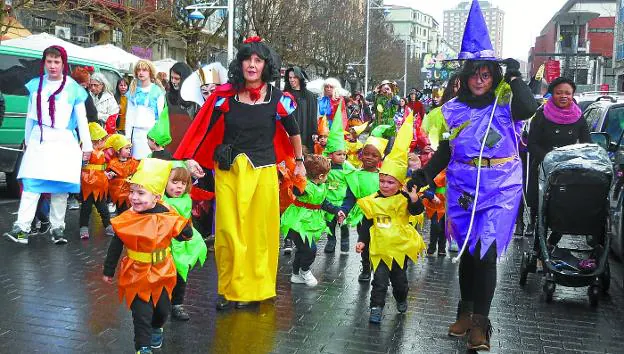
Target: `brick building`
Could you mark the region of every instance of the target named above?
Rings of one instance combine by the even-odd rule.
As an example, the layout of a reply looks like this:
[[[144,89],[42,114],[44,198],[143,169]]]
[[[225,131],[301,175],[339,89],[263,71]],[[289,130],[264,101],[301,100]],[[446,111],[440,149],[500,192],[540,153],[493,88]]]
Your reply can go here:
[[[543,28],[529,52],[529,73],[534,76],[540,66],[550,59],[559,60],[561,68],[561,74],[574,80],[580,85],[598,85],[604,83],[611,83],[612,77],[611,61],[613,56],[613,50],[616,4],[616,0],[569,0],[564,5]]]

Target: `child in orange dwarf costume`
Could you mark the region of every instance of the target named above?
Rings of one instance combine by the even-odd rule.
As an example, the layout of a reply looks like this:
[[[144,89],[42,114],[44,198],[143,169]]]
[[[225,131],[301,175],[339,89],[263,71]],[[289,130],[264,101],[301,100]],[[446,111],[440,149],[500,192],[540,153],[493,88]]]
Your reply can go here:
[[[176,267],[171,255],[170,247],[172,238],[181,241],[186,241],[192,238],[193,232],[188,220],[160,202],[168,181],[172,162],[149,158],[141,160],[137,171],[128,182],[131,183],[129,199],[132,208],[111,220],[115,234],[110,244],[104,265],[103,280],[112,283],[116,267],[124,246],[127,250],[127,255],[122,260],[118,282],[120,301],[125,298],[127,306],[131,309],[133,318],[135,349],[140,353],[152,353],[150,348],[161,348],[163,339],[163,328],[171,309],[171,295],[177,279]]]
[[[130,190],[127,178],[134,174],[139,164],[138,160],[132,158],[132,145],[124,135],[118,134],[113,134],[106,140],[105,148],[112,147],[115,151],[117,156],[111,159],[106,170],[106,174],[109,180],[109,192],[111,200],[116,206],[119,214],[128,209],[129,204],[128,197]]]
[[[318,136],[314,145],[314,154],[320,155],[324,152],[328,137],[329,133],[329,125],[326,117],[322,116],[318,118],[317,131]]]
[[[89,221],[92,209],[94,205],[101,217],[106,235],[112,236],[113,232],[110,222],[110,217],[106,202],[108,191],[108,179],[105,173],[106,165],[106,160],[105,155],[102,149],[104,145],[107,135],[106,131],[97,123],[91,122],[89,128],[93,149],[88,164],[82,167],[81,178],[81,188],[82,202],[80,212],[80,239],[89,239]]]

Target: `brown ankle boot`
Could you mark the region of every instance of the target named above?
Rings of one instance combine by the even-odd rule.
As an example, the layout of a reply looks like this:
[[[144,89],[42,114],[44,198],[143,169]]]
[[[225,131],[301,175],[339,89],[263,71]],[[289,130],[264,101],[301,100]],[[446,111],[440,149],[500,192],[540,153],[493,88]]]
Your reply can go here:
[[[490,351],[490,339],[492,332],[492,328],[490,322],[488,318],[482,315],[476,314],[472,314],[472,326],[470,330],[469,338],[468,343],[468,349],[472,350],[481,351]]]
[[[465,336],[472,326],[471,318],[472,314],[471,312],[465,312],[461,313],[455,323],[451,324],[448,331],[449,336],[457,337],[461,337]]]

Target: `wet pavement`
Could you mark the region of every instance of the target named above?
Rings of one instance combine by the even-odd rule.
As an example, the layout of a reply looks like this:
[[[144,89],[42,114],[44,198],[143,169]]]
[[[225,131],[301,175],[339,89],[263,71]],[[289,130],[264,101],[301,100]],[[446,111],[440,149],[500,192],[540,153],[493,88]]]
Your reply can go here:
[[[457,281],[457,265],[451,263],[450,258],[424,258],[409,268],[409,309],[406,315],[399,315],[389,294],[382,325],[368,325],[369,285],[358,283],[359,255],[325,255],[320,244],[317,260],[312,268],[320,284],[314,288],[289,284],[290,257],[280,256],[277,298],[248,309],[216,313],[216,273],[212,255],[203,269],[191,271],[187,290],[186,307],[192,317],[189,322],[168,322],[165,328],[165,342],[163,348],[154,352],[173,353],[466,353],[465,340],[446,337],[448,325],[454,321],[459,289]],[[131,313],[118,301],[117,288],[101,281],[102,267],[108,243],[98,218],[92,217],[91,240],[81,241],[78,235],[78,211],[68,211],[67,220],[69,245],[54,246],[46,236],[35,236],[27,246],[0,240],[0,353],[40,352],[53,353],[131,353],[133,348]],[[623,352],[621,342],[624,337],[624,293],[622,285],[622,263],[611,260],[613,278],[610,295],[602,298],[596,309],[589,306],[585,288],[578,289],[558,287],[552,304],[545,304],[540,278],[531,274],[524,290],[517,285],[521,251],[529,245],[526,240],[514,240],[499,265],[498,284],[491,314],[493,327],[492,353],[540,353]],[[0,231],[6,231],[14,220],[17,200],[0,199]],[[353,231],[350,242],[354,246],[356,235]]]

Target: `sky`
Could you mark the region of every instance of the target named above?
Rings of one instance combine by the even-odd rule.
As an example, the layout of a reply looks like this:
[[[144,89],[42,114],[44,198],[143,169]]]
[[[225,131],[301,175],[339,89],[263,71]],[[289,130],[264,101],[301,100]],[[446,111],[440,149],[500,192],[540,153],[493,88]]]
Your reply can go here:
[[[539,34],[543,28],[553,16],[568,1],[564,0],[490,0],[493,6],[501,8],[505,13],[504,21],[503,44],[503,56],[516,58],[527,61],[529,49],[534,45],[535,39]],[[434,17],[440,25],[440,30],[442,31],[443,10],[454,8],[461,0],[386,0],[385,4],[395,4],[415,8],[428,14]]]

